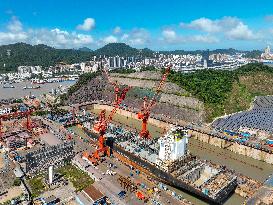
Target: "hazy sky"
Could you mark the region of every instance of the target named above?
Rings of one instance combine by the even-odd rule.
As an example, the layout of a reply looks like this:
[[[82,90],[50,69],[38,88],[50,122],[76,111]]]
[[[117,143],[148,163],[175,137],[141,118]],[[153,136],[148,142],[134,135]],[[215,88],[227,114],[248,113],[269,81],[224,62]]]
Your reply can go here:
[[[114,0],[24,0],[0,0],[0,45],[18,42],[24,42],[32,44],[38,44],[42,43],[59,48],[77,48],[85,46],[94,49],[111,42],[124,42],[134,47],[141,48],[147,47],[157,50],[163,50],[184,49],[188,50],[197,49],[231,48],[242,49],[263,49],[266,45],[273,45],[273,0],[186,0]]]

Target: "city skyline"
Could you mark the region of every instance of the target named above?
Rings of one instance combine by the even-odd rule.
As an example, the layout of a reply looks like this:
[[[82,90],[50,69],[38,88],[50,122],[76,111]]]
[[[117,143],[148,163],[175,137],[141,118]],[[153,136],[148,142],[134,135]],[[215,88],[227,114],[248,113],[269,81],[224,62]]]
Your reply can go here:
[[[194,2],[178,1],[173,0],[167,2],[157,1],[157,3],[141,1],[135,2],[128,2],[120,0],[115,2],[85,1],[77,2],[69,1],[49,2],[46,4],[40,2],[32,1],[27,4],[21,3],[11,0],[4,0],[0,6],[0,11],[2,14],[0,21],[0,45],[21,42],[29,43],[34,45],[39,44],[44,44],[58,48],[74,48],[87,47],[93,49],[101,47],[108,43],[116,42],[120,42],[128,44],[133,47],[140,48],[148,47],[154,50],[167,50],[182,49],[189,50],[202,49],[233,48],[243,50],[262,49],[267,45],[273,45],[273,13],[269,10],[273,7],[273,2],[268,2],[266,7],[254,0],[239,4],[234,1],[220,1],[222,2],[210,1],[206,2],[198,0]]]

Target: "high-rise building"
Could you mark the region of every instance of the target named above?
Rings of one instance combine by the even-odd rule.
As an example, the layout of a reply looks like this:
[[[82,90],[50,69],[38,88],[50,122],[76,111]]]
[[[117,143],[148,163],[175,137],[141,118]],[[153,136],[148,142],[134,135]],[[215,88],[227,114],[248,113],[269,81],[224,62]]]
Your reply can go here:
[[[112,57],[110,57],[109,60],[109,64],[110,68],[114,68],[115,66],[114,62],[114,58]]]
[[[271,54],[271,51],[270,46],[267,46],[264,51],[265,52],[261,54],[261,58],[267,60],[272,60],[273,58],[273,54]]]
[[[271,54],[270,50],[270,46],[267,46],[265,49],[264,53],[267,54]]]
[[[207,61],[208,62],[209,61],[209,57],[210,53],[208,48],[203,54],[203,59]]]

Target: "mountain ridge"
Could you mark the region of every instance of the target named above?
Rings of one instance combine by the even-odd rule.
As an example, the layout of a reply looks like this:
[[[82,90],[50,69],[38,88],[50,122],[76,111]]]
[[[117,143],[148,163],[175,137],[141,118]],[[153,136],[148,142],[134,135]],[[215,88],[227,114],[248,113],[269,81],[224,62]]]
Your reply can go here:
[[[178,54],[182,55],[187,54],[203,54],[208,50],[203,50],[187,51],[183,50],[165,51],[154,51],[148,48],[138,49],[130,46],[124,43],[111,43],[104,46],[94,51],[86,47],[81,48],[77,49],[60,49],[48,46],[43,44],[33,45],[28,44],[24,43],[16,43],[14,44],[4,45],[0,46],[0,72],[6,72],[15,71],[17,67],[23,65],[27,65],[31,66],[40,65],[44,67],[52,66],[59,62],[64,62],[68,64],[91,60],[92,56],[119,56],[128,57],[133,56],[152,57],[154,53],[171,54]],[[231,48],[227,49],[219,49],[211,50],[210,53],[222,53],[230,54],[241,53],[245,52],[247,56],[254,57],[258,57],[262,52],[258,50],[250,51],[241,51],[234,49]]]

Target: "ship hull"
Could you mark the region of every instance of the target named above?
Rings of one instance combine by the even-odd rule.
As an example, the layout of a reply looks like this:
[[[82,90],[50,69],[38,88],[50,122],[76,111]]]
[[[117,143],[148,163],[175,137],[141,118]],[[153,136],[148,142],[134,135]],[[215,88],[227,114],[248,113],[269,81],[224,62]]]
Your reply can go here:
[[[176,178],[172,175],[160,169],[153,164],[137,156],[132,153],[125,150],[117,144],[111,143],[109,145],[111,148],[114,154],[115,155],[123,161],[126,161],[137,168],[144,170],[147,174],[151,174],[161,181],[169,185],[179,189],[204,201],[210,204],[223,204],[226,200],[234,191],[237,185],[236,182],[229,184],[229,185],[222,194],[215,199],[196,189],[183,181]],[[98,139],[98,135],[84,128],[85,133],[92,138],[96,140]]]

